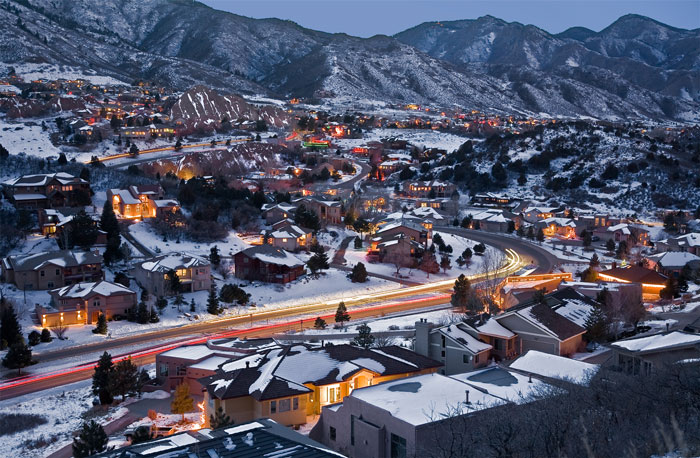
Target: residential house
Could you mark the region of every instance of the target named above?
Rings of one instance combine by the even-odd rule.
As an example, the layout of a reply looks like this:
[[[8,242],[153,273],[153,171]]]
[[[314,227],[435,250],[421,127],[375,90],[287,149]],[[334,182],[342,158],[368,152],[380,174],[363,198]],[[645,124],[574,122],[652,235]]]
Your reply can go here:
[[[169,391],[184,383],[189,385],[191,395],[201,395],[204,389],[199,380],[205,377],[214,375],[219,366],[229,361],[256,355],[259,360],[263,357],[264,351],[281,347],[273,338],[262,338],[241,340],[237,338],[209,339],[203,344],[181,346],[156,355],[156,378],[159,386],[164,390]]]
[[[414,263],[411,261],[421,256],[425,249],[425,245],[411,239],[406,235],[402,233],[398,233],[382,237],[376,237],[371,239],[367,254],[367,258],[369,262],[385,262],[395,264],[399,264],[403,267],[409,267]]]
[[[583,341],[584,327],[572,321],[565,315],[572,313],[568,308],[564,308],[560,311],[555,311],[552,306],[544,303],[526,303],[495,317],[496,321],[519,336],[521,347],[517,353],[522,353],[532,350],[563,356],[568,356],[582,349],[584,345]],[[559,305],[559,299],[550,300]]]
[[[554,217],[563,212],[563,209],[559,207],[529,206],[523,205],[523,208],[521,212],[521,217],[529,223],[535,223],[538,221]]]
[[[39,209],[38,214],[38,224],[43,236],[54,236],[59,242],[59,246],[64,246],[62,244],[70,235],[72,229],[74,216],[85,209],[78,207],[68,207],[57,209]],[[94,246],[100,246],[106,245],[106,233],[98,228],[98,234]],[[91,212],[87,213],[95,222],[98,226],[99,216],[95,211],[93,207],[85,207]]]
[[[312,239],[312,231],[302,228],[295,224],[290,220],[283,220],[272,225],[272,230],[264,232],[262,236],[263,240],[270,245],[290,251],[297,251],[301,249],[307,249]]]
[[[267,224],[274,224],[287,219],[293,218],[298,206],[287,203],[281,203],[273,205],[264,204],[262,208],[262,215]]]
[[[120,448],[108,450],[93,456],[97,458],[167,458],[183,457],[191,458],[265,457],[306,458],[336,458],[340,455],[327,449],[322,445],[297,432],[268,419],[263,419],[213,430],[209,428],[208,416],[201,425],[205,428],[174,433],[170,430],[165,436]],[[133,436],[133,430],[127,429],[125,434],[128,438]],[[156,427],[152,427],[152,434],[159,432]]]
[[[410,182],[404,185],[404,192],[407,196],[417,198],[441,198],[450,197],[456,189],[455,185],[451,183],[439,180],[432,180],[430,181],[424,181]]]
[[[90,200],[90,187],[87,181],[64,172],[56,172],[58,173],[26,175],[5,182],[3,187],[6,195],[14,204],[18,208],[32,209],[65,207],[70,206],[79,206],[88,204]]]
[[[575,238],[576,234],[576,224],[574,220],[569,218],[549,217],[534,223],[534,226],[537,230],[541,229],[545,236],[552,237],[557,236],[565,238]]]
[[[545,293],[550,293],[557,290],[561,283],[565,281],[573,281],[573,273],[562,272],[564,273],[514,276],[507,277],[501,282],[498,300],[499,308],[506,310],[531,300],[535,293],[544,290]]]
[[[319,347],[297,344],[265,351],[261,354],[248,356],[222,364],[213,375],[199,380],[205,388],[205,413],[207,417],[220,407],[236,424],[260,418],[269,418],[283,425],[300,425],[306,423],[308,415],[319,415],[323,406],[340,402],[356,389],[410,376],[435,372],[442,364],[397,346],[366,349],[349,345],[334,345]]]
[[[297,279],[305,274],[304,262],[281,248],[265,244],[267,245],[254,246],[246,249],[234,255],[235,271],[235,277],[251,281],[260,281],[272,283],[287,283]]]
[[[593,232],[593,235],[599,237],[602,241],[612,240],[617,243],[624,241],[630,246],[641,245],[648,245],[650,240],[649,234],[648,230],[638,226],[635,226],[624,223],[620,223],[612,226],[596,228]]]
[[[631,265],[626,267],[618,267],[614,265],[611,269],[606,270],[599,272],[598,276],[601,281],[621,283],[635,283],[641,285],[644,297],[650,299],[658,299],[660,292],[665,286],[667,277],[651,269],[635,265]]]
[[[445,326],[438,327],[424,319],[415,323],[416,331],[414,346],[416,353],[441,362],[444,366],[440,372],[449,375],[473,370],[488,365],[492,346],[482,341],[476,336],[476,332],[465,323],[457,323]]]
[[[312,210],[317,214],[322,225],[332,224],[335,225],[339,225],[343,224],[343,219],[344,213],[342,203],[339,201],[331,201],[312,198],[305,198],[294,202],[299,205],[304,204],[308,210]]]
[[[686,251],[695,255],[700,256],[700,233],[694,232],[675,237],[674,237],[658,241],[655,244],[656,249],[660,252],[673,251]]]
[[[175,272],[179,280],[181,292],[192,292],[211,289],[211,263],[206,259],[199,256],[182,252],[174,252],[168,254],[157,256],[144,261],[140,261],[132,271],[135,278],[141,287],[155,295],[161,295],[174,294],[169,285],[168,272]]]
[[[513,199],[507,196],[490,192],[484,193],[478,193],[473,196],[472,201],[473,204],[483,206],[487,206],[500,208],[504,208],[508,207],[513,204]]]
[[[130,186],[126,189],[110,189],[106,192],[108,201],[112,202],[113,209],[116,215],[121,218],[128,219],[163,218],[168,213],[172,214],[178,211],[180,208],[179,202],[174,199],[164,199],[162,188],[158,185],[140,185],[136,186]]]
[[[685,360],[700,360],[700,335],[681,331],[672,331],[641,337],[634,337],[618,341],[607,345],[614,352],[611,360],[612,364],[619,369],[629,374],[638,375],[649,375],[665,366]]]
[[[476,228],[478,223],[478,229],[488,232],[499,232],[506,233],[511,222],[515,228],[520,226],[519,216],[509,211],[500,209],[489,209],[471,215],[472,219],[472,228]]]
[[[309,437],[352,458],[401,458],[431,456],[439,447],[441,441],[455,440],[454,432],[456,428],[469,427],[468,421],[479,422],[479,412],[510,403],[522,404],[529,401],[534,394],[549,387],[545,382],[499,367],[493,367],[451,376],[433,373],[403,379],[355,390],[340,403],[324,407],[319,420],[310,432]]]
[[[403,221],[387,224],[383,226],[375,232],[375,236],[384,239],[398,234],[402,234],[409,239],[427,247],[432,239],[432,228],[412,221],[403,220]]]
[[[104,313],[107,319],[111,319],[115,316],[126,316],[130,308],[136,306],[137,302],[136,293],[123,285],[102,280],[97,282],[78,283],[49,291],[51,298],[51,306],[37,304],[35,312],[40,325],[45,328],[54,326],[61,323],[67,325],[96,323],[100,313]]]
[[[670,276],[679,277],[686,266],[692,271],[696,271],[700,270],[700,257],[687,251],[666,251],[646,258],[652,263],[652,268],[666,276]]]
[[[59,251],[44,252],[22,255],[15,255],[4,258],[2,262],[2,276],[6,282],[15,284],[18,289],[39,290],[51,289],[83,282],[97,282],[103,280],[104,276],[102,269],[103,257],[97,252],[81,252],[69,250],[57,250]]]

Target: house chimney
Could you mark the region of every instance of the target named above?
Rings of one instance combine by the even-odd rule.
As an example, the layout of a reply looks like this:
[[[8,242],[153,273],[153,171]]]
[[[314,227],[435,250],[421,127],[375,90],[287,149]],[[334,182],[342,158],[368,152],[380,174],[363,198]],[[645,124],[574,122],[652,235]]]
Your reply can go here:
[[[465,402],[468,406],[470,404],[469,395],[469,390],[465,390]]]
[[[532,383],[532,375],[530,374],[529,376],[528,383]]]
[[[618,268],[617,267],[617,262],[615,261],[613,261],[611,268],[612,269]]]
[[[246,362],[245,365],[246,363],[246,368],[249,368],[250,364],[249,360],[248,362],[247,360]]]

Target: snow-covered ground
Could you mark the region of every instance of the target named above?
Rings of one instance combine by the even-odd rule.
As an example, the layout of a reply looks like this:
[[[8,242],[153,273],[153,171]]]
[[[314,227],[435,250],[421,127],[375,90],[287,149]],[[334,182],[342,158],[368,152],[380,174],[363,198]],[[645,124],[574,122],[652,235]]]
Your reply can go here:
[[[208,256],[212,247],[217,246],[220,254],[223,256],[231,256],[236,253],[250,247],[234,232],[230,232],[228,236],[224,240],[211,243],[194,242],[186,240],[177,241],[173,240],[164,241],[162,237],[155,232],[153,227],[146,221],[129,225],[129,231],[132,236],[142,244],[154,252],[159,253],[177,252],[181,251],[201,256]]]
[[[377,128],[365,132],[362,139],[342,139],[334,140],[334,143],[343,148],[352,148],[362,146],[371,141],[378,141],[383,138],[393,137],[405,140],[416,146],[427,148],[438,148],[451,152],[457,149],[468,140],[479,141],[471,138],[460,136],[454,134],[436,131],[419,129],[395,129]]]
[[[472,250],[478,243],[463,237],[437,231],[433,234],[440,234],[446,245],[452,246],[453,250],[451,257],[451,268],[444,272],[441,268],[440,273],[428,275],[424,272],[416,268],[410,270],[404,267],[400,271],[400,276],[418,282],[435,281],[441,279],[455,278],[462,274],[469,276],[482,272],[485,267],[485,263],[489,264],[500,259],[505,261],[505,255],[494,247],[488,246],[483,256],[473,255],[470,263],[461,268],[455,261],[468,246]],[[349,267],[353,266],[359,262],[364,263],[368,272],[394,277],[396,273],[396,268],[393,264],[381,263],[369,263],[366,256],[367,250],[366,244],[362,249],[355,249],[352,242],[346,251],[345,258]],[[436,261],[440,262],[441,255],[436,251]]]
[[[129,84],[112,77],[94,74],[87,70],[73,67],[42,63],[12,63],[11,65],[17,75],[29,81],[40,79],[54,80],[62,78],[71,80],[80,79],[87,80],[94,84],[101,85],[121,85],[128,86]]]
[[[62,150],[52,144],[49,137],[50,131],[43,129],[41,125],[42,119],[25,122],[10,121],[3,117],[0,117],[0,143],[12,154],[24,153],[30,155],[41,157],[58,156]],[[43,121],[47,124],[54,124],[53,119],[47,119]]]
[[[79,429],[83,421],[87,419],[93,419],[98,422],[104,424],[119,418],[128,412],[126,408],[119,406],[112,407],[103,411],[96,409],[91,412],[93,396],[91,392],[91,381],[87,380],[43,391],[38,395],[34,393],[11,399],[0,401],[0,415],[12,413],[25,414],[35,414],[46,418],[47,422],[24,431],[2,436],[0,443],[0,456],[9,457],[37,458],[47,456],[73,441],[73,432]]]

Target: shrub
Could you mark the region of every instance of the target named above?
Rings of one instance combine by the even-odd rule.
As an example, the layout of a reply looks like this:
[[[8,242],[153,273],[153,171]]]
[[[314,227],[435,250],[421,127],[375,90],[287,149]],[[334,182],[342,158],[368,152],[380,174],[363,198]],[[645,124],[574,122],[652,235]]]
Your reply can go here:
[[[0,415],[0,436],[14,434],[18,432],[28,430],[47,423],[47,418],[36,414],[12,413],[4,413]]]
[[[41,335],[38,331],[34,330],[29,333],[28,337],[28,341],[29,345],[33,346],[38,345],[41,341]]]

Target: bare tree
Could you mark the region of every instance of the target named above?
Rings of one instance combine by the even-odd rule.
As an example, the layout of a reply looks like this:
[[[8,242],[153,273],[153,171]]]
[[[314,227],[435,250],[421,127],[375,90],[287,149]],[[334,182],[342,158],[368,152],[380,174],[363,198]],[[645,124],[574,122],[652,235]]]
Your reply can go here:
[[[476,274],[478,279],[474,281],[474,289],[477,296],[489,313],[494,314],[498,312],[501,293],[501,280],[504,274],[498,271],[506,264],[506,259],[503,253],[499,251],[494,252],[488,249],[485,254],[481,257],[481,264]]]
[[[63,323],[64,322],[60,322],[55,325],[50,328],[50,329],[55,335],[59,340],[64,340],[68,329],[68,326]]]

